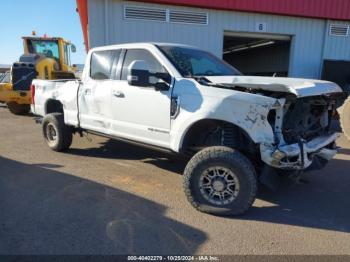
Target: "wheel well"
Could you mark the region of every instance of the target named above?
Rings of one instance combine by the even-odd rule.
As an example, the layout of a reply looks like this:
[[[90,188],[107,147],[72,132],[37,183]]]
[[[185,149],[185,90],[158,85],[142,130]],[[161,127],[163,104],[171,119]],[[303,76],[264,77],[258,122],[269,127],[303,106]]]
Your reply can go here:
[[[63,113],[63,106],[61,102],[56,100],[51,99],[47,101],[45,109],[46,114],[55,113]]]
[[[207,119],[205,120],[201,120],[192,125],[186,134],[181,147],[181,151],[185,154],[193,154],[207,147],[212,146],[225,146],[236,149],[243,153],[252,157],[259,153],[258,146],[253,141],[247,133],[241,128],[229,122],[218,120]]]

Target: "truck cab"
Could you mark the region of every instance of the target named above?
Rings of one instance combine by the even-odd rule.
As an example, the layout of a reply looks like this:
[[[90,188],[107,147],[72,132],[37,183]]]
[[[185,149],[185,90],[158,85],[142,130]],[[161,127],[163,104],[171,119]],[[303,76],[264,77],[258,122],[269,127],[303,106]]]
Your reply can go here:
[[[58,72],[74,72],[75,68],[71,63],[71,53],[77,52],[75,45],[68,41],[67,41],[60,37],[40,37],[32,36],[30,37],[23,37],[24,49],[24,55],[38,55],[46,58],[53,59],[56,63],[52,72],[48,71],[48,74],[54,74]],[[51,75],[42,75],[43,79],[55,79],[55,76]],[[38,69],[40,77],[41,70]],[[64,79],[64,76],[58,78]]]

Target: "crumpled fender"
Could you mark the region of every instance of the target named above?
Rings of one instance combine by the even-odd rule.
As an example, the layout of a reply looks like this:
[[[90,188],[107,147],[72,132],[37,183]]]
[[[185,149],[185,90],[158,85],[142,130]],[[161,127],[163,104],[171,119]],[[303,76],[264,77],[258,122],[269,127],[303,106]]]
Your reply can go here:
[[[224,89],[207,87],[202,87],[197,90],[201,93],[202,97],[211,96],[200,101],[195,101],[198,93],[185,92],[180,95],[180,113],[176,119],[172,121],[172,126],[170,136],[170,143],[171,149],[177,152],[181,149],[185,136],[192,126],[199,121],[209,119],[225,121],[233,124],[243,129],[255,143],[274,143],[274,136],[272,128],[267,119],[268,114],[270,110],[276,102],[276,99],[260,95]],[[199,104],[194,106],[195,103]]]

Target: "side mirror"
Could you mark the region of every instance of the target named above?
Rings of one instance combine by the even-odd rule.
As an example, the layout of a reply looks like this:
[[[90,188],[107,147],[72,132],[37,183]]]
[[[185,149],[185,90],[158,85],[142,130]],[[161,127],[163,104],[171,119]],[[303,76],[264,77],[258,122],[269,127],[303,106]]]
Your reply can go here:
[[[127,80],[129,85],[143,87],[147,87],[151,86],[150,79],[150,68],[148,64],[143,60],[134,60],[130,65],[128,69],[128,71]]]
[[[171,76],[167,73],[150,73],[150,66],[143,60],[134,60],[130,65],[128,69],[128,74],[127,78],[129,85],[137,86],[142,87],[153,87],[159,91],[164,91],[168,90],[171,82]]]
[[[71,49],[72,53],[75,53],[76,51],[76,46],[73,44],[71,44]]]

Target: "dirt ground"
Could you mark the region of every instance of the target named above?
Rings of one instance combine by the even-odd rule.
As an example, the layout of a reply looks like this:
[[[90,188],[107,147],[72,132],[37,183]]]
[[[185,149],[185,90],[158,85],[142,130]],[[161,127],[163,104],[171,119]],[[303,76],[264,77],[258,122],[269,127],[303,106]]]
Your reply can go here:
[[[49,150],[42,138],[40,125],[35,124],[32,117],[11,115],[6,108],[0,106],[0,254],[206,254],[350,254],[350,143],[343,137],[339,138],[340,152],[324,170],[306,174],[307,183],[283,185],[276,193],[262,188],[253,207],[247,215],[240,217],[217,217],[200,213],[193,209],[187,201],[182,190],[182,172],[186,164],[183,160],[168,156],[162,153],[102,138],[91,136],[91,143],[85,138],[75,137],[72,147],[67,153],[56,153]]]

